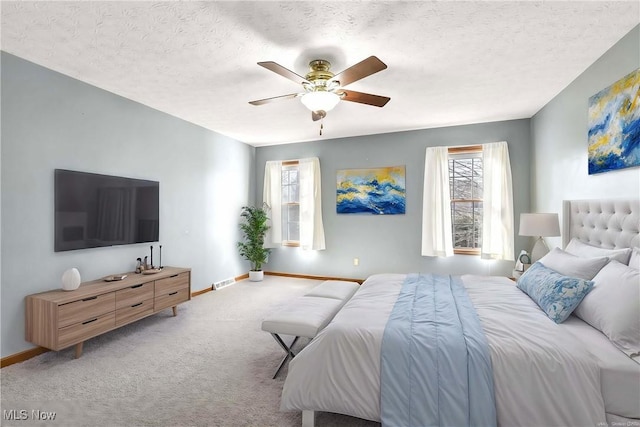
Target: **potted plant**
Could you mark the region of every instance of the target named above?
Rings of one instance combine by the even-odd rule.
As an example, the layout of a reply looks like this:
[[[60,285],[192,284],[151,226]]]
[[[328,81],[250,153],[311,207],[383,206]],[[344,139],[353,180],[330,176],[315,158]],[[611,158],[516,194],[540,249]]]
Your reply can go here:
[[[244,206],[242,209],[240,228],[243,234],[243,241],[237,243],[239,254],[251,263],[251,269],[249,273],[249,279],[252,281],[259,281],[263,280],[262,264],[266,262],[270,249],[264,248],[264,240],[266,232],[270,228],[267,224],[268,217],[267,215],[268,205],[264,204],[263,207]]]

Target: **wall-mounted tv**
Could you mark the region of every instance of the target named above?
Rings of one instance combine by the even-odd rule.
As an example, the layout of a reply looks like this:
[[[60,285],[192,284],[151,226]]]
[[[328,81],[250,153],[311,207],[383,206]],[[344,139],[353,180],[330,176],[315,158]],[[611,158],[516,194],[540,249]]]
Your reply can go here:
[[[55,169],[55,252],[80,249],[158,241],[159,237],[159,182],[75,171]]]

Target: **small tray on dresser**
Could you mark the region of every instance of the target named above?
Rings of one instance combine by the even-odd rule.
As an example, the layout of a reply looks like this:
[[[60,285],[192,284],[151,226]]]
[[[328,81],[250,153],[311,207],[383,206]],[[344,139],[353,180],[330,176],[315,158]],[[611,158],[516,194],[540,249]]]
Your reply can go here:
[[[156,269],[150,269],[144,270],[143,269],[142,274],[148,275],[149,274],[154,274],[159,272],[162,271],[162,268],[154,268]]]
[[[119,281],[122,280],[128,276],[125,274],[120,274],[118,275],[113,275],[105,277],[103,280],[107,282]]]

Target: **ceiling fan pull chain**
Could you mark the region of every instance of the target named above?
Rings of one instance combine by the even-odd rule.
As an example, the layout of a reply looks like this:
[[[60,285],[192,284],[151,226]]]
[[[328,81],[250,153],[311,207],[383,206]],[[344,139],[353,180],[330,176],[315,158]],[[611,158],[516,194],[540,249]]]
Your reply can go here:
[[[320,130],[319,135],[322,136],[323,126],[323,119],[321,119],[320,126]]]

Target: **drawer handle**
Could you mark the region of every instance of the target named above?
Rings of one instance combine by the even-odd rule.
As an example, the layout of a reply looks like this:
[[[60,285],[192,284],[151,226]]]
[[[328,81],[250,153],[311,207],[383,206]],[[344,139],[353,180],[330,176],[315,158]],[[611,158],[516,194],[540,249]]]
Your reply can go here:
[[[175,295],[179,292],[177,291],[167,294],[170,296]]]
[[[82,299],[82,301],[88,301],[97,299],[97,296],[92,296],[94,297],[90,297]]]
[[[133,308],[139,306],[143,304],[143,302],[142,302],[135,304],[130,307]]]
[[[178,276],[180,274],[174,274],[176,275],[169,276],[169,278],[173,278]]]
[[[132,289],[139,288],[143,286],[143,284],[139,284],[137,285],[131,286],[130,288]]]
[[[95,318],[94,319],[83,322],[81,323],[84,325],[94,322],[98,320],[99,319]]]

